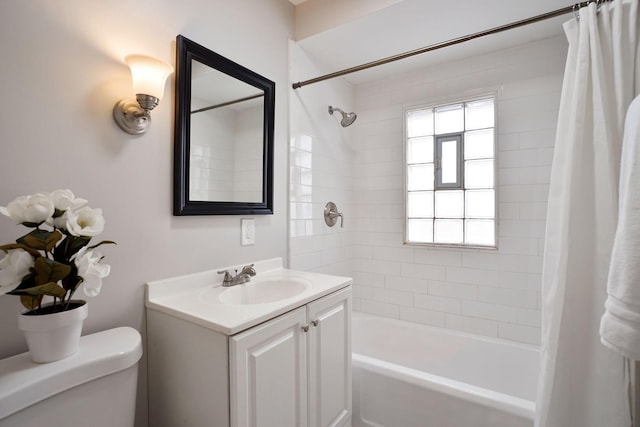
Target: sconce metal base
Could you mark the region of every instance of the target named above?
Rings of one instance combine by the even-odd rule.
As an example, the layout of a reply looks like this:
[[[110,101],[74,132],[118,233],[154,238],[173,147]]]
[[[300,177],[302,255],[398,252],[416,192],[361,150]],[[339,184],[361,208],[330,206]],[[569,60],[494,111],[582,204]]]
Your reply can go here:
[[[145,133],[148,129],[151,123],[151,119],[149,111],[144,109],[133,99],[122,99],[114,106],[113,113],[114,119],[118,126],[124,131],[132,135],[139,135]]]
[[[113,113],[114,120],[122,130],[132,135],[137,135],[144,134],[148,129],[151,124],[151,120],[150,111],[158,105],[159,99],[150,95],[138,94],[136,100],[130,99],[125,99],[121,100],[114,106]]]

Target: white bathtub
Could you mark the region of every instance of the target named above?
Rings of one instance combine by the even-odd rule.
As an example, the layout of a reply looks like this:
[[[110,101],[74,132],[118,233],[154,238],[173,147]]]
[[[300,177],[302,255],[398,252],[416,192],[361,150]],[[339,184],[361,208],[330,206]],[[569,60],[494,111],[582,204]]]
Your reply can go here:
[[[353,427],[532,427],[535,407],[536,384],[539,366],[539,351],[533,346],[506,343],[498,340],[359,313],[353,313]]]

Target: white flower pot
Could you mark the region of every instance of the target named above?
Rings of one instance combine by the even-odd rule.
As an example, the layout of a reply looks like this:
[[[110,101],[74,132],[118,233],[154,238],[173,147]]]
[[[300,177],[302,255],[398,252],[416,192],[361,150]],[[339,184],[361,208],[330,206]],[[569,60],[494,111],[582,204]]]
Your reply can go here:
[[[88,308],[86,302],[81,300],[72,300],[71,304],[77,306],[70,310],[48,314],[35,315],[25,311],[19,315],[18,328],[24,332],[32,361],[36,363],[44,363],[56,361],[70,356],[77,351],[83,323],[88,314]],[[50,305],[46,303],[43,308]]]

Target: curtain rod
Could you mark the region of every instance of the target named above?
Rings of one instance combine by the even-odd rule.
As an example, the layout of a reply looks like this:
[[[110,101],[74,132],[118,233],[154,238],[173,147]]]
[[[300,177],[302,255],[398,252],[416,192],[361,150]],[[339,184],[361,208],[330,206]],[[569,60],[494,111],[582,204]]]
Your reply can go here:
[[[249,96],[235,100],[222,103],[194,110],[189,113],[193,114],[203,112],[222,107],[254,99],[265,96],[263,92],[255,95]]]
[[[320,76],[315,78],[291,84],[293,89],[297,89],[307,85],[338,77],[355,72],[360,71],[428,52],[451,46],[482,37],[513,29],[570,13],[574,13],[580,8],[587,6],[591,3],[603,3],[613,0],[589,0],[576,4],[508,24],[496,27],[483,31],[471,34],[428,46],[367,63]]]

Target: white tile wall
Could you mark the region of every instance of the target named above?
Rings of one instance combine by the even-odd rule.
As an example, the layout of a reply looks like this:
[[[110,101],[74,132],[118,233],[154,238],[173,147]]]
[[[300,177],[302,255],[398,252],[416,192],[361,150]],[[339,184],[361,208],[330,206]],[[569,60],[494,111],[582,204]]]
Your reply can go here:
[[[352,140],[355,127],[341,128],[339,121],[339,114],[329,115],[328,108],[329,104],[350,112],[353,106],[353,88],[344,82],[332,81],[309,86],[298,92],[290,91],[291,118],[290,123],[290,160],[289,229],[290,245],[289,264],[291,268],[349,276],[353,275],[352,267],[354,247],[352,239],[354,229],[353,160]],[[297,45],[290,42],[290,61],[293,65],[292,78],[298,80],[301,75],[315,75],[322,74]],[[331,228],[326,225],[323,218],[324,205],[332,200],[344,215],[345,228],[340,228],[340,223]],[[358,297],[373,301],[371,287],[357,293]]]
[[[560,36],[479,56],[433,66],[351,88],[339,78],[308,87],[291,95],[290,267],[352,276],[354,280],[354,309],[379,315],[537,345],[540,340],[540,287],[547,195],[567,41]],[[453,249],[403,245],[403,112],[406,107],[450,100],[494,90],[497,96],[498,224],[498,250]],[[292,42],[290,54],[294,77],[322,74],[298,47]],[[322,219],[322,208],[332,199],[345,214],[345,229],[328,228]],[[328,105],[356,111],[359,119],[346,130],[326,110]]]
[[[354,146],[354,218],[349,218],[349,226],[353,228],[353,265],[355,308],[365,312],[537,345],[540,341],[540,283],[548,185],[567,42],[560,36],[488,54],[435,66],[355,87],[355,103],[358,116]],[[402,241],[403,219],[403,111],[406,107],[449,100],[484,91],[497,91],[498,166],[498,250],[482,250],[405,246]]]

